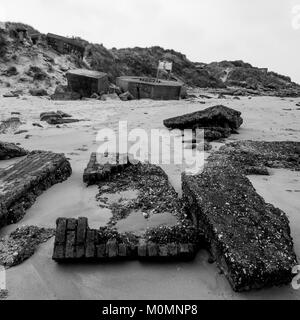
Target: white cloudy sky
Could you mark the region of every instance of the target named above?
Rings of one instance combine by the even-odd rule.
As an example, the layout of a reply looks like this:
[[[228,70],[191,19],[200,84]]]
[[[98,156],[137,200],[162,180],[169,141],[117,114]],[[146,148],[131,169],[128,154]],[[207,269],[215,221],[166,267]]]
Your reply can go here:
[[[107,48],[116,47],[149,46],[158,45],[180,51],[193,61],[207,62],[225,60],[241,59],[260,67],[268,67],[275,71],[291,76],[293,80],[300,83],[300,0],[25,0],[0,0],[0,21],[17,21],[27,23],[45,33],[50,32],[71,36],[80,36],[92,42],[103,43]],[[299,28],[293,28],[293,19],[294,23],[299,24]]]

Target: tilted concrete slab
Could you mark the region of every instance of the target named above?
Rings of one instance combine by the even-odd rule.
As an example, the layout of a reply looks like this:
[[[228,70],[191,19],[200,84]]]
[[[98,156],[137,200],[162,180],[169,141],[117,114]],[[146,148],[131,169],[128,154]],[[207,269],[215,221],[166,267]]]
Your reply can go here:
[[[69,162],[63,154],[57,154],[52,152],[40,151],[33,151],[23,159],[15,164],[0,171],[0,227],[19,221],[24,216],[26,211],[35,201],[38,196],[53,185],[67,179],[71,174],[72,170]]]

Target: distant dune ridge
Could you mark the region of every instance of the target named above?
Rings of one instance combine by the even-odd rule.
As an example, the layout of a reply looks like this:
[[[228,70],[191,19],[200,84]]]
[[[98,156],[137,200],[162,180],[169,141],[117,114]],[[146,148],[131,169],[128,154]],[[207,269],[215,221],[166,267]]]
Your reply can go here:
[[[231,61],[213,62],[208,64],[190,61],[184,54],[171,50],[167,50],[157,46],[146,48],[139,48],[107,49],[101,44],[93,44],[77,37],[73,38],[86,48],[83,60],[72,54],[62,55],[47,44],[46,37],[35,29],[25,24],[8,22],[3,30],[3,22],[0,31],[0,85],[15,85],[22,87],[22,84],[26,84],[26,88],[40,86],[53,92],[57,84],[65,84],[64,72],[70,69],[81,67],[106,72],[111,82],[115,81],[116,77],[125,75],[140,76],[156,76],[158,61],[163,60],[173,62],[173,72],[170,79],[183,81],[187,86],[206,88],[234,88],[262,95],[291,96],[295,97],[300,96],[300,85],[293,83],[289,77],[280,75],[265,68],[258,68],[242,61]],[[41,40],[38,45],[32,45],[21,43],[13,38],[9,30],[13,28],[27,28],[29,37],[39,34]],[[169,74],[161,72],[160,77],[167,78]],[[31,70],[38,72],[37,77]],[[36,67],[41,70],[34,69]]]

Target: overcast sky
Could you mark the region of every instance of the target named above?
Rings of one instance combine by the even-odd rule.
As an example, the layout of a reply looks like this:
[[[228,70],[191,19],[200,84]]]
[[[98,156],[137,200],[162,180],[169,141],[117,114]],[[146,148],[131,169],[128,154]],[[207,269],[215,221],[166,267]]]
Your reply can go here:
[[[292,77],[294,81],[300,82],[300,0],[25,0],[0,0],[0,21],[11,21],[28,23],[43,33],[50,32],[70,36],[79,36],[91,42],[102,43],[108,48],[117,47],[150,46],[157,45],[182,52],[192,61],[206,62],[241,59],[259,67],[267,67],[272,70]]]

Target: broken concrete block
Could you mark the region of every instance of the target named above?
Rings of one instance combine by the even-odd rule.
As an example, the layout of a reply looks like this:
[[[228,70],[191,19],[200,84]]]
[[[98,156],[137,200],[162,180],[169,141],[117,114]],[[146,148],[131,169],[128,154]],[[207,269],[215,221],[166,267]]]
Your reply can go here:
[[[32,152],[19,162],[0,171],[1,186],[2,190],[0,196],[0,228],[6,224],[14,223],[20,220],[24,216],[26,211],[35,201],[38,195],[55,184],[65,180],[70,176],[72,171],[70,164],[64,155],[50,152],[36,151]]]
[[[281,166],[291,167],[290,158],[285,156],[295,149],[296,143],[283,143],[248,142],[230,144],[222,148],[210,157],[201,174],[194,176],[183,175],[182,179],[183,187],[183,197],[188,213],[193,219],[204,235],[209,244],[211,253],[218,266],[225,275],[235,291],[244,291],[266,287],[288,284],[292,279],[292,269],[297,263],[290,231],[289,222],[284,212],[270,204],[266,203],[263,198],[259,196],[249,180],[244,174],[245,164],[258,164],[264,163],[268,160],[277,159]],[[244,154],[253,155],[253,157],[242,156]],[[297,162],[292,161],[293,165],[297,167]],[[235,157],[241,151],[241,157]],[[244,149],[246,144],[249,149]]]
[[[241,112],[235,110],[221,105],[210,107],[204,110],[188,114],[181,116],[168,119],[164,121],[164,125],[169,128],[187,129],[207,127],[221,127],[225,128],[238,129],[242,125],[243,121],[241,117]]]

